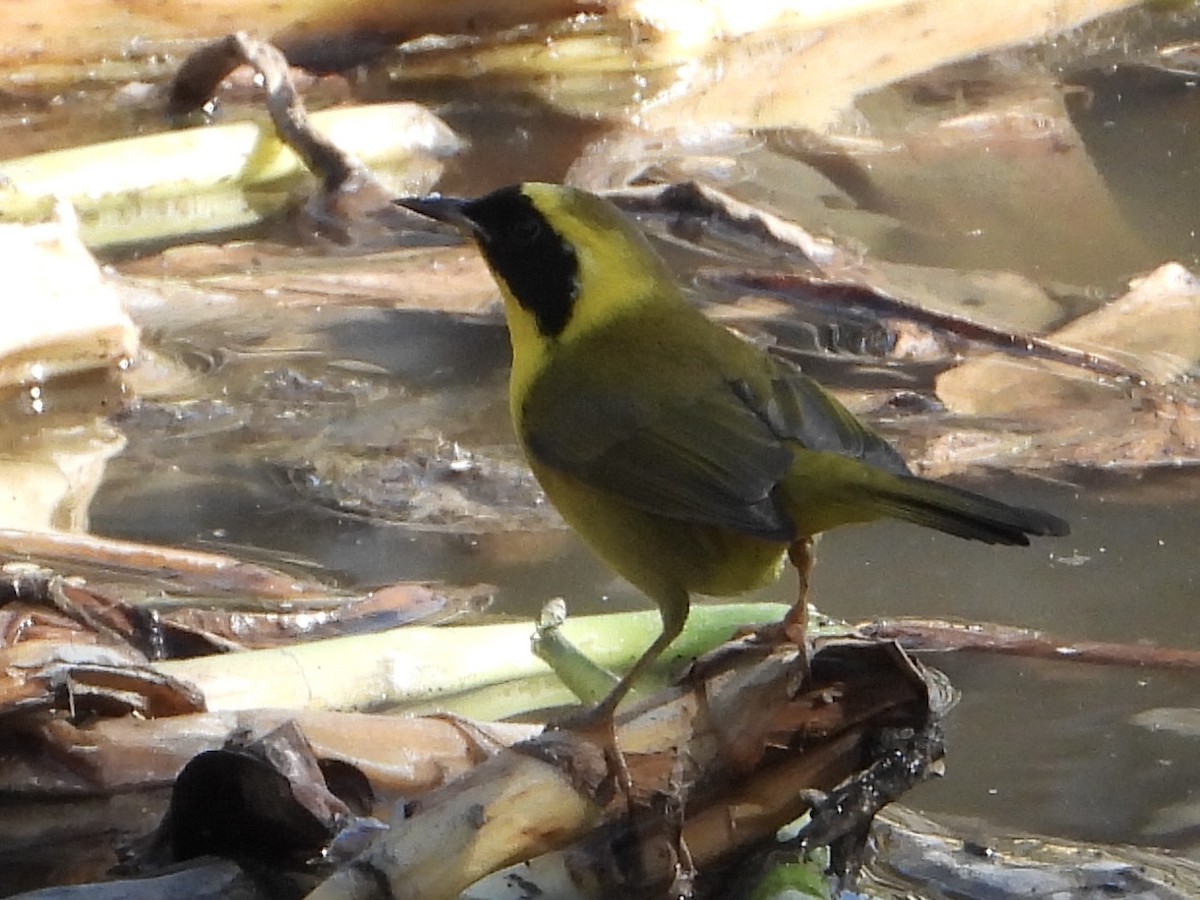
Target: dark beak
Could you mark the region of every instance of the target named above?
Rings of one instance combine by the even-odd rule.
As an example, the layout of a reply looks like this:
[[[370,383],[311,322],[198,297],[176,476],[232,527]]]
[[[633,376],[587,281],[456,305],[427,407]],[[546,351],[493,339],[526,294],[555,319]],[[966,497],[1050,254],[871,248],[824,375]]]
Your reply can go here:
[[[425,198],[398,198],[392,201],[397,205],[432,219],[449,224],[465,234],[470,235],[474,233],[476,226],[464,211],[469,201],[465,199],[452,197],[427,197]]]

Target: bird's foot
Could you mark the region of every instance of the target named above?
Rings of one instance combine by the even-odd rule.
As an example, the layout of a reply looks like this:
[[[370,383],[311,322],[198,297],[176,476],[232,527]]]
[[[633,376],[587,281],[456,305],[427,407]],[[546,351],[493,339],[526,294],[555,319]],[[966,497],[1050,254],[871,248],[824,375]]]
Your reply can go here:
[[[799,617],[798,622],[792,619],[797,610],[793,608],[780,622],[743,629],[734,638],[696,659],[688,669],[681,680],[693,683],[703,683],[744,663],[748,655],[753,659],[764,658],[782,647],[793,646],[800,649],[807,664],[811,649],[809,645],[805,617]]]
[[[632,777],[625,757],[619,747],[613,709],[604,702],[595,706],[580,709],[549,721],[546,726],[547,731],[564,732],[599,749],[603,755],[605,776],[603,780],[609,780],[610,787],[602,789],[597,787],[596,796],[610,798],[614,795],[623,799],[628,810],[633,811],[634,789]]]

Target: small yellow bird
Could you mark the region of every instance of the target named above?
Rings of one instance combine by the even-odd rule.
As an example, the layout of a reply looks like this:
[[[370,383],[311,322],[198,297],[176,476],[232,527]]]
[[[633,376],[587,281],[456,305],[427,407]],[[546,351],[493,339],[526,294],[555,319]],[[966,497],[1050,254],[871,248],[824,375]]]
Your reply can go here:
[[[688,614],[691,593],[733,595],[771,583],[780,575],[785,553],[824,529],[889,517],[994,544],[1028,545],[1028,535],[1066,535],[1068,523],[1041,511],[1014,507],[965,490],[915,477],[894,449],[797,368],[748,344],[689,305],[668,269],[641,232],[610,202],[581,190],[555,184],[525,183],[503,188],[478,199],[434,198],[397,200],[401,206],[457,227],[475,239],[503,295],[513,354],[509,401],[516,433],[535,476],[554,506],[601,558],[659,605],[663,632],[595,710],[597,717],[610,716],[629,688],[680,633]]]

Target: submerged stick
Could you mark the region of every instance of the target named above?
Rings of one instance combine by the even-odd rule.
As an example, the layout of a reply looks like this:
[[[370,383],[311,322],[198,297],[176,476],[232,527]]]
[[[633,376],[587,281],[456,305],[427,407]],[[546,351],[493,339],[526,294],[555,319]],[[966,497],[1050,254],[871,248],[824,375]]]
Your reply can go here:
[[[990,623],[969,623],[917,618],[904,618],[861,623],[853,627],[853,633],[874,639],[894,641],[910,652],[976,651],[1027,658],[1092,664],[1165,669],[1200,670],[1200,650],[1158,647],[1136,644],[1071,639],[1028,628]]]

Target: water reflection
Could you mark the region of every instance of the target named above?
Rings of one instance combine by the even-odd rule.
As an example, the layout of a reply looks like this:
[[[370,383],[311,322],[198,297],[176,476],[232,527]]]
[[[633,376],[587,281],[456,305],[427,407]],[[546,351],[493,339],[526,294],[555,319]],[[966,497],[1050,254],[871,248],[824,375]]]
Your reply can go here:
[[[566,595],[574,614],[648,605],[635,591],[615,579],[548,515],[529,528],[443,528],[406,520],[404,500],[344,489],[352,479],[331,475],[443,442],[498,461],[515,458],[505,401],[506,342],[497,323],[435,313],[382,310],[379,298],[283,307],[264,297],[262,306],[226,304],[218,316],[147,314],[146,340],[167,372],[114,422],[127,446],[109,465],[90,511],[92,529],[102,534],[174,544],[250,548],[273,558],[301,557],[346,586],[372,585],[404,578],[497,583],[499,614],[530,615],[550,596]],[[811,170],[814,152],[795,150],[808,136],[774,134],[733,166],[705,166],[706,175],[771,199],[798,218],[820,209],[819,223],[872,254],[900,262],[1015,270],[1054,288],[1043,322],[1095,305],[1120,280],[1179,253],[1195,257],[1189,166],[1167,187],[1162,161],[1189,158],[1191,84],[1129,95],[1129,87],[1090,81],[1096,100],[1084,111],[1040,65],[1016,72],[1010,58],[986,62],[983,82],[943,72],[957,87],[945,95],[916,84],[884,89],[862,100],[859,110],[872,141],[851,134],[818,149],[836,160],[808,193],[763,190],[757,176],[792,185]],[[1099,475],[1054,471],[1051,480],[1004,478],[969,483],[1011,502],[1043,507],[1072,521],[1072,537],[1026,550],[983,547],[891,523],[842,530],[821,540],[812,599],[831,615],[852,619],[904,614],[1001,621],[1038,627],[1061,635],[1195,647],[1200,641],[1195,608],[1200,576],[1195,560],[1200,513],[1193,470]],[[950,721],[949,776],[914,793],[909,802],[998,824],[1097,839],[1195,844],[1195,820],[1162,818],[1197,782],[1195,738],[1157,734],[1131,723],[1145,709],[1195,706],[1194,677],[963,656],[938,660],[965,695]],[[514,177],[559,177],[603,127],[530,102],[491,103],[460,94],[450,116],[477,148],[447,176],[445,190],[474,192]],[[828,351],[841,345],[810,340],[815,372],[833,384],[862,383],[863,361]],[[872,390],[912,388],[901,370],[883,364],[870,367]],[[706,247],[708,261],[755,262],[754,245],[720,246]],[[668,154],[654,159],[656,173],[670,178],[678,172]],[[1068,108],[1083,142],[1062,143]],[[765,595],[789,601],[795,588],[786,580]],[[1170,139],[1147,138],[1148,128],[1164,122]],[[494,492],[501,508],[515,495]]]
[[[549,596],[565,595],[574,614],[647,606],[643,597],[613,576],[552,519],[520,532],[433,529],[403,522],[403,515],[353,514],[298,484],[287,469],[323,455],[402,452],[403,440],[419,433],[461,439],[466,448],[511,444],[503,384],[506,355],[502,329],[435,317],[349,310],[343,319],[316,318],[302,367],[312,384],[278,379],[287,352],[230,353],[202,382],[240,415],[212,434],[205,419],[163,430],[147,407],[125,419],[129,450],[113,461],[91,511],[96,532],[168,543],[251,547],[282,557],[301,556],[347,586],[373,585],[404,578],[499,584],[496,614],[531,616]],[[1194,482],[1186,472],[1166,471],[1135,477],[1087,477],[1083,488],[1064,480],[1001,478],[971,484],[1012,502],[1050,509],[1073,522],[1071,538],[1029,549],[989,548],[891,522],[840,530],[821,539],[814,579],[813,600],[831,615],[852,619],[892,615],[940,616],[1028,625],[1068,637],[1196,645],[1194,536],[1200,533],[1200,507],[1189,501],[1163,503]],[[1186,828],[1151,835],[1144,829],[1194,775],[1186,740],[1133,727],[1129,719],[1147,708],[1188,704],[1186,676],[965,657],[932,661],[946,668],[967,697],[950,719],[950,775],[916,794],[911,802],[1016,828],[1054,831],[1090,839],[1183,842]],[[763,596],[788,601],[795,587],[786,579]],[[354,391],[334,390],[353,371]],[[1102,801],[1093,788],[1106,784]]]

